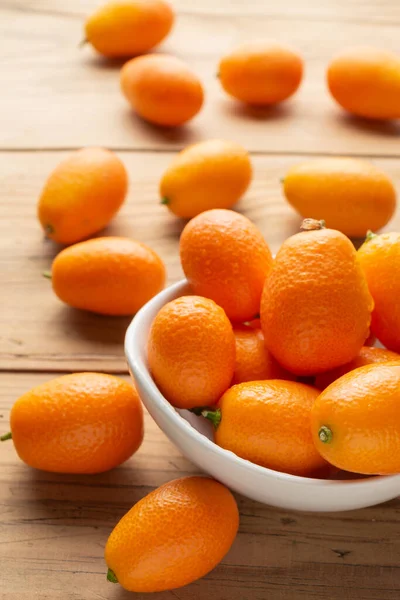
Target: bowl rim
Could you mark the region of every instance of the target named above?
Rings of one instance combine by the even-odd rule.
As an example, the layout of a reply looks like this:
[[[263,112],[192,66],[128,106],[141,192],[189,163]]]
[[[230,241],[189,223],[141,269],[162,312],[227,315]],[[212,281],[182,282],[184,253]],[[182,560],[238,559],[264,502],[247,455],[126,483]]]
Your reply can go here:
[[[138,311],[130,323],[126,332],[124,345],[126,358],[133,376],[148,393],[156,410],[160,411],[172,427],[179,429],[204,449],[247,471],[251,471],[260,476],[267,476],[287,482],[315,487],[340,487],[353,485],[366,491],[385,485],[390,481],[399,480],[399,494],[400,492],[400,474],[382,475],[372,475],[365,478],[340,480],[311,478],[288,474],[255,464],[238,456],[234,453],[220,447],[200,432],[181,416],[162,394],[156,385],[142,357],[142,352],[146,353],[146,349],[140,347],[138,340],[141,336],[137,334],[143,326],[143,321],[152,320],[163,305],[181,295],[187,295],[188,281],[184,279],[167,287],[154,297]]]

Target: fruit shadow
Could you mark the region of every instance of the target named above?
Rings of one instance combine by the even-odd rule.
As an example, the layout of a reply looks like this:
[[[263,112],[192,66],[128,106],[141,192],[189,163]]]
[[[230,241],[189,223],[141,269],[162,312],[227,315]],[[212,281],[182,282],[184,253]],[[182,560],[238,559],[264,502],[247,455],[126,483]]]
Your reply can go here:
[[[123,357],[123,347],[126,330],[134,316],[117,317],[98,315],[90,312],[72,308],[68,306],[60,306],[60,313],[57,317],[58,321],[64,323],[67,335],[72,332],[78,336],[86,339],[101,346],[102,354],[107,354],[107,347],[114,353],[118,347],[118,356]]]
[[[202,137],[200,131],[195,124],[191,123],[184,124],[176,127],[168,127],[155,125],[144,120],[131,109],[127,106],[123,119],[123,124],[132,131],[132,135],[137,138],[142,138],[146,140],[146,146],[154,150],[153,144],[162,144],[162,147],[157,149],[167,152],[175,151],[177,148],[181,148],[199,141]],[[172,144],[176,147],[164,147],[165,144]]]
[[[177,590],[158,593],[147,593],[142,595],[134,594],[125,590],[119,586],[115,586],[116,588],[115,592],[110,596],[108,596],[109,600],[132,600],[133,597],[140,598],[144,598],[147,600],[179,600],[192,599],[196,596],[192,596],[193,590],[189,592],[185,588]],[[190,588],[192,586],[186,586]]]
[[[138,57],[150,54],[155,54],[151,50],[147,52],[139,53],[135,55],[129,54],[125,56],[113,57],[107,57],[97,53],[92,49],[90,54],[85,54],[85,60],[88,65],[96,68],[112,70],[120,70],[126,62]],[[82,48],[89,46],[90,48],[90,44],[86,42],[82,42],[80,46]],[[159,47],[157,54],[171,54],[168,52],[162,52]]]
[[[121,57],[115,58],[109,58],[99,55],[93,54],[84,58],[88,66],[105,70],[120,70],[124,64],[132,58],[132,56]]]
[[[292,117],[293,109],[291,102],[267,106],[257,106],[246,104],[238,101],[227,99],[223,99],[222,104],[223,110],[235,118],[239,117],[251,120],[260,120],[264,121],[273,120],[281,120]]]
[[[338,113],[336,117],[344,126],[352,128],[361,132],[377,134],[387,137],[400,137],[400,123],[396,121],[370,119],[362,118],[354,115]]]
[[[33,469],[25,465],[20,465],[20,478],[16,478],[18,482],[19,494],[23,495],[24,504],[29,503],[29,519],[32,523],[41,522],[47,525],[78,525],[79,527],[112,528],[133,505],[155,488],[148,485],[143,485],[140,470],[135,469],[135,456],[120,466],[104,473],[89,475],[83,475],[52,473]]]

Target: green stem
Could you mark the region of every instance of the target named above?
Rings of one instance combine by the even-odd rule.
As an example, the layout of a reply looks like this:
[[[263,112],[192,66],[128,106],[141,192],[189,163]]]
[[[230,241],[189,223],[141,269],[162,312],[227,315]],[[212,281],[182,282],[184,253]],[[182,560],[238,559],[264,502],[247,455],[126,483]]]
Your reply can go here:
[[[85,38],[79,43],[78,48],[82,48],[88,43],[88,39],[86,38]]]
[[[43,277],[44,277],[48,279],[52,279],[52,275],[51,271],[45,271],[42,273]]]
[[[218,408],[213,410],[207,407],[196,407],[189,410],[198,416],[201,416],[209,420],[213,425],[216,430],[221,422],[222,417],[221,410]]]
[[[285,179],[286,178],[280,178],[280,182],[283,186],[284,185]]]
[[[12,439],[12,434],[13,433],[9,432],[5,434],[0,437],[0,440],[1,442],[6,441]]]
[[[324,444],[329,443],[332,441],[333,435],[332,431],[329,427],[325,426],[321,426],[318,433],[319,440]]]
[[[166,205],[167,205],[171,202],[170,201],[167,197],[163,197],[161,200],[161,204]]]
[[[118,583],[118,580],[114,572],[109,568],[107,572],[107,580],[112,583]]]
[[[370,241],[376,237],[377,237],[377,234],[373,233],[370,229],[369,231],[368,229],[366,237],[365,242],[369,242]]]
[[[54,233],[54,229],[52,225],[48,224],[44,227],[44,228],[47,235],[52,235],[50,234]]]

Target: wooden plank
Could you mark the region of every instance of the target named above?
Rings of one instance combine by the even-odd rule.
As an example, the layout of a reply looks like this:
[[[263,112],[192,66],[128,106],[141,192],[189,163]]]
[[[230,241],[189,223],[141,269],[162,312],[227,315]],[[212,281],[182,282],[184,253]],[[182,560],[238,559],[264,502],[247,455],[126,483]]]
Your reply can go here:
[[[134,115],[121,95],[118,82],[120,63],[108,63],[95,56],[89,47],[81,51],[77,46],[82,36],[81,16],[67,17],[64,3],[46,1],[48,6],[52,6],[55,12],[38,11],[34,2],[19,4],[19,9],[15,9],[13,3],[3,3],[1,8],[0,35],[3,40],[2,109],[0,116],[0,148],[66,148],[84,145],[102,145],[124,149],[163,149],[183,146],[188,143],[211,136],[233,138],[257,152],[293,153],[300,152],[400,156],[399,123],[371,123],[349,118],[334,103],[326,91],[324,71],[331,56],[346,45],[367,44],[398,50],[398,25],[395,18],[386,22],[333,20],[328,14],[302,20],[274,13],[265,15],[231,14],[223,10],[214,15],[185,13],[180,15],[174,32],[162,47],[163,51],[177,54],[189,62],[205,83],[207,100],[203,111],[192,123],[178,130],[162,130],[146,124]],[[221,55],[240,41],[257,37],[277,38],[298,48],[306,59],[306,77],[300,92],[291,100],[280,107],[264,110],[250,110],[230,99],[224,94],[216,77],[218,61]],[[362,13],[360,0],[358,14]]]
[[[121,467],[108,473],[95,476],[54,475],[29,469],[19,461],[11,443],[2,444],[0,456],[0,559],[2,566],[2,583],[0,597],[9,600],[65,600],[67,595],[70,600],[128,600],[133,596],[106,582],[103,552],[107,537],[118,520],[133,504],[152,489],[171,479],[198,472],[167,439],[147,415],[145,440],[139,452]],[[137,600],[197,600],[211,595],[216,600],[263,600],[270,597],[276,600],[310,600],[317,598],[364,600],[398,600],[400,589],[400,500],[372,508],[353,512],[326,514],[298,513],[279,510],[238,497],[241,519],[239,535],[232,549],[219,567],[200,581],[178,591],[154,595],[136,594]],[[32,387],[50,378],[52,374],[0,374],[0,433],[7,431],[10,408],[15,398]]]
[[[273,0],[248,0],[244,2],[240,0],[221,0],[217,3],[213,0],[204,0],[200,3],[196,0],[170,0],[179,15],[186,14],[196,14],[229,15],[233,14],[250,15],[281,16],[290,19],[303,19],[307,21],[315,19],[343,20],[357,22],[372,22],[376,23],[387,22],[393,23],[399,21],[397,0],[380,0],[379,4],[374,0],[309,0],[303,3],[296,0],[287,0],[279,4]],[[67,15],[71,17],[82,18],[91,13],[101,3],[96,0],[71,0],[67,3],[61,3],[57,0],[15,0],[7,2],[3,0],[3,5],[10,4],[15,11],[34,12]]]
[[[2,153],[0,163],[0,177],[3,182],[3,207],[0,219],[0,287],[5,291],[0,298],[0,369],[21,370],[80,370],[87,369],[126,373],[126,365],[123,355],[123,342],[125,331],[130,319],[100,317],[65,307],[52,292],[50,282],[42,277],[42,272],[50,267],[52,259],[60,248],[51,242],[44,239],[36,218],[36,202],[45,178],[66,153],[28,152],[24,153]],[[130,188],[127,202],[117,217],[106,231],[106,235],[126,235],[147,243],[160,253],[167,266],[169,283],[176,281],[183,276],[179,261],[179,238],[184,222],[171,215],[165,207],[159,204],[158,182],[174,153],[123,153],[119,154],[126,164],[130,177]],[[238,205],[239,209],[258,225],[275,253],[283,240],[298,230],[300,219],[284,200],[280,187],[280,181],[289,166],[304,158],[297,156],[256,156],[252,158],[255,172],[251,188]],[[388,173],[400,190],[400,174],[397,160],[381,159],[374,162]],[[391,229],[400,228],[400,213],[390,224]]]

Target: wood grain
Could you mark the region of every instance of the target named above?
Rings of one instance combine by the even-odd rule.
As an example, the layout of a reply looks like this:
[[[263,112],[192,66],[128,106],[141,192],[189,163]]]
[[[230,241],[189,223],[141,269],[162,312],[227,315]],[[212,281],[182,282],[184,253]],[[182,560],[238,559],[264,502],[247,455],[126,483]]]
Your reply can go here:
[[[339,20],[355,22],[380,24],[382,22],[399,23],[397,0],[380,0],[379,4],[374,0],[309,0],[305,3],[294,0],[278,3],[271,0],[221,0],[217,3],[213,0],[204,0],[200,3],[196,0],[170,0],[179,15],[186,14],[219,14],[223,16],[238,14],[256,16],[261,14],[265,16],[277,16],[309,22],[314,19],[335,21]],[[36,12],[40,14],[55,14],[81,19],[88,15],[98,6],[103,3],[96,0],[71,0],[67,3],[62,4],[56,0],[18,0],[8,1],[4,0],[2,4],[16,11],[25,12]]]
[[[257,15],[232,13],[226,8],[216,14],[186,12],[179,16],[175,30],[159,50],[176,54],[185,59],[200,76],[206,88],[206,101],[204,109],[191,123],[180,129],[160,129],[147,124],[134,115],[119,91],[119,70],[122,63],[108,62],[95,55],[89,47],[82,50],[77,47],[82,37],[82,18],[78,15],[71,16],[63,3],[56,1],[44,3],[50,8],[40,11],[35,2],[20,2],[16,7],[10,2],[1,4],[0,33],[4,47],[4,66],[2,74],[2,110],[0,114],[0,149],[38,148],[67,148],[86,145],[102,145],[124,149],[166,149],[209,137],[233,138],[252,151],[282,153],[341,153],[400,156],[400,124],[369,122],[348,117],[331,99],[325,86],[325,70],[330,58],[343,47],[356,44],[384,46],[398,51],[398,24],[389,20],[383,22],[342,20],[337,21],[319,11],[314,19],[305,16],[299,23],[290,10],[282,16],[280,11],[268,14],[275,3],[267,2],[263,8],[260,1]],[[296,96],[279,107],[263,110],[252,110],[229,98],[222,90],[216,76],[220,56],[241,41],[258,37],[276,38],[297,48],[305,58],[306,74],[304,83]],[[355,4],[361,19],[361,2]],[[338,4],[344,12],[344,0]],[[245,2],[231,3],[243,7]]]
[[[52,259],[61,247],[44,239],[36,217],[36,202],[45,178],[54,167],[68,153],[26,152],[26,153],[1,153],[0,173],[6,198],[0,223],[0,286],[8,292],[0,296],[0,369],[20,370],[27,369],[60,370],[88,369],[115,372],[126,372],[126,365],[123,355],[124,334],[130,319],[101,317],[66,307],[53,294],[50,282],[42,277],[42,272],[50,268]],[[173,153],[141,153],[121,152],[120,156],[125,163],[130,177],[130,188],[127,202],[105,234],[126,235],[147,243],[161,255],[167,266],[169,284],[183,276],[179,261],[179,236],[184,223],[172,215],[159,203],[158,184],[161,175],[173,157]],[[280,181],[289,166],[305,158],[297,156],[265,156],[257,155],[252,157],[254,168],[254,180],[248,192],[237,207],[258,225],[275,253],[283,240],[298,230],[300,218],[286,202],[282,194]],[[381,159],[373,161],[388,173],[400,190],[400,172],[396,160]],[[400,214],[392,221],[390,228],[400,228]]]
[[[20,462],[10,442],[2,443],[0,453],[0,562],[2,566],[2,581],[0,597],[5,600],[97,600],[127,600],[134,597],[106,581],[103,551],[107,537],[118,520],[138,500],[155,487],[173,478],[196,473],[196,469],[183,458],[147,415],[145,440],[138,453],[118,469],[98,476],[62,476],[31,470]],[[365,600],[398,600],[400,592],[400,499],[374,508],[347,513],[315,514],[288,512],[265,506],[238,496],[241,518],[239,535],[231,551],[218,568],[200,581],[180,590],[156,595],[134,595],[139,600],[199,600],[211,596],[217,600],[237,599],[310,600],[314,598]],[[0,435],[8,430],[9,410],[15,398],[32,387],[53,376],[52,374],[0,374]]]

